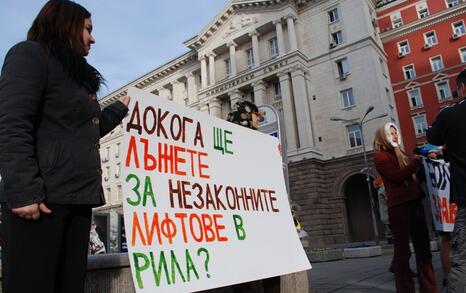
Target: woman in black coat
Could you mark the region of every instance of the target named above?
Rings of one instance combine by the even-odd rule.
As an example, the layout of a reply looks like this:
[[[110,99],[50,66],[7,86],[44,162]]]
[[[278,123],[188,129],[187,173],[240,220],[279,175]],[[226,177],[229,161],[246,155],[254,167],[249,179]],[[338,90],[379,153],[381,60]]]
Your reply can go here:
[[[0,191],[2,218],[2,269],[4,293],[41,292],[83,292],[92,209],[105,203],[101,186],[101,173],[99,150],[99,139],[119,124],[128,111],[129,97],[124,97],[101,111],[96,95],[103,81],[102,75],[85,60],[93,43],[91,14],[79,4],[66,0],[51,0],[42,8],[28,32],[27,40],[12,47],[6,56],[0,78],[0,173],[3,187]]]

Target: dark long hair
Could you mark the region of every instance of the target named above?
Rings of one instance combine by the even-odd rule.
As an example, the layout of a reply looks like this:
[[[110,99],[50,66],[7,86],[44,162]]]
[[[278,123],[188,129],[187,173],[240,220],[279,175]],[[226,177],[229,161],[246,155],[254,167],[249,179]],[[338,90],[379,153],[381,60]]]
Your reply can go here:
[[[59,60],[65,71],[70,77],[89,89],[92,93],[96,93],[104,82],[102,75],[93,67],[87,63],[86,59],[81,55],[84,50],[83,34],[85,18],[91,18],[91,13],[79,4],[68,0],[49,0],[43,7],[35,19],[27,35],[28,40],[39,42],[49,53]]]

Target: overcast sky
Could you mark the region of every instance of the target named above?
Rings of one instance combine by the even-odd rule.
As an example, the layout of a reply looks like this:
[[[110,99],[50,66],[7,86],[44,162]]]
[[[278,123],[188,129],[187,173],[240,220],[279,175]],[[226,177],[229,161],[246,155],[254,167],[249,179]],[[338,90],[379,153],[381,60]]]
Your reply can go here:
[[[132,81],[155,68],[188,51],[183,42],[195,35],[228,4],[229,0],[135,0],[131,1],[123,0],[76,0],[91,12],[94,26],[93,34],[96,40],[88,57],[88,62],[98,69],[107,80],[108,89],[103,88],[100,97]],[[0,65],[3,66],[4,58],[9,48],[16,43],[25,39],[29,27],[46,0],[0,0]]]

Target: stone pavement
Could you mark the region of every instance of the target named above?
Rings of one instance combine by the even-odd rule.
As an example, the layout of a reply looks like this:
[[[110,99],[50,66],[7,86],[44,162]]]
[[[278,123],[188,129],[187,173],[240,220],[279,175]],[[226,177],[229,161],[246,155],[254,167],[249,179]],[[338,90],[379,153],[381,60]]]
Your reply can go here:
[[[349,293],[363,292],[380,293],[396,292],[395,287],[393,273],[387,272],[392,258],[392,254],[387,254],[378,257],[355,259],[346,259],[338,261],[312,264],[313,269],[309,271],[311,293],[322,293],[326,292]],[[442,271],[438,252],[433,252],[433,266],[437,277],[437,281],[442,293],[447,291],[442,286]],[[414,255],[411,258],[411,268],[416,271]],[[417,278],[414,279],[417,285]]]

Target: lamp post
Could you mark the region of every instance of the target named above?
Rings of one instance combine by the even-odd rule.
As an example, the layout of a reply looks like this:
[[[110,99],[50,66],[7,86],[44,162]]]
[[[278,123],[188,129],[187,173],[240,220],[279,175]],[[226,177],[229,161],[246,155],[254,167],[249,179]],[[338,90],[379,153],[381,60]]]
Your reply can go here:
[[[388,115],[387,113],[381,114],[374,117],[365,121],[368,114],[374,110],[374,106],[369,106],[366,111],[363,117],[357,121],[345,119],[338,117],[331,117],[330,120],[333,121],[339,121],[341,122],[357,124],[361,132],[361,137],[363,150],[364,162],[364,171],[366,178],[367,185],[370,199],[371,210],[371,214],[373,222],[373,226],[374,236],[377,243],[379,238],[378,232],[375,209],[375,204],[374,202],[372,190],[369,173],[369,169],[366,151],[364,135],[363,129],[363,125],[368,122],[377,119],[385,117]]]

